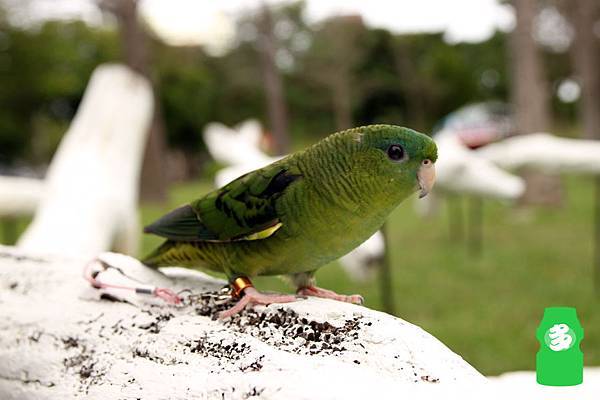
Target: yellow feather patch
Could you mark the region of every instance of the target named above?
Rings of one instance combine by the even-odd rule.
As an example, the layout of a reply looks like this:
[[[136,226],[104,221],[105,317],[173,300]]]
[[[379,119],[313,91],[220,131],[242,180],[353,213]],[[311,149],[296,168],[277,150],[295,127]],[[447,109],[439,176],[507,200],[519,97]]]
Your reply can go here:
[[[249,235],[242,237],[241,240],[257,240],[264,239],[269,237],[273,234],[282,226],[281,222],[278,223],[270,227],[258,232],[253,233]]]

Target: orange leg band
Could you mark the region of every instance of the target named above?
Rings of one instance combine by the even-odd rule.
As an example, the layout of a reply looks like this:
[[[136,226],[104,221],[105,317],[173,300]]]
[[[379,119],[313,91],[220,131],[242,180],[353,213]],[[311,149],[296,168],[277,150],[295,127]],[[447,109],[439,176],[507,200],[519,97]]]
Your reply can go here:
[[[232,287],[232,296],[237,298],[242,296],[244,290],[249,287],[253,287],[253,285],[249,278],[245,277],[238,277],[233,281],[231,285]]]

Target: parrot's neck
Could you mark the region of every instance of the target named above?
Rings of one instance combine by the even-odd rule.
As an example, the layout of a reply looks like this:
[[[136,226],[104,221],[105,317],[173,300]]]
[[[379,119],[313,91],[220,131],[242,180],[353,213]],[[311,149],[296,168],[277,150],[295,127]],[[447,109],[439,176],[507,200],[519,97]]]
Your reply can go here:
[[[295,160],[304,177],[303,190],[297,195],[302,199],[301,214],[306,215],[317,227],[311,230],[313,239],[318,240],[317,236],[322,232],[330,241],[332,236],[339,236],[341,250],[348,251],[372,235],[385,221],[388,216],[402,201],[413,193],[414,189],[401,184],[393,179],[354,167],[352,150],[352,144],[334,143],[335,149],[323,145],[309,149],[303,156]],[[350,236],[356,240],[347,241]]]
[[[307,151],[299,153],[287,159],[302,176],[296,184],[290,186],[278,201],[277,205],[282,225],[276,237],[281,240],[288,254],[284,267],[287,272],[293,271],[298,272],[310,271],[347,253],[366,240],[380,228],[388,216],[401,201],[413,192],[412,188],[404,188],[398,182],[394,182],[380,174],[352,167],[355,157],[349,150],[337,144],[334,148],[328,149],[321,145],[312,147]]]
[[[378,164],[374,162],[372,168],[367,167],[369,160],[361,160],[360,166],[356,166],[356,143],[350,142],[334,135],[318,145],[308,149],[302,156],[297,159],[299,166],[309,181],[309,185],[315,193],[324,199],[326,203],[335,204],[335,208],[348,212],[362,218],[375,218],[383,221],[399,204],[414,192],[416,188],[401,184],[398,177],[392,177],[377,173]]]

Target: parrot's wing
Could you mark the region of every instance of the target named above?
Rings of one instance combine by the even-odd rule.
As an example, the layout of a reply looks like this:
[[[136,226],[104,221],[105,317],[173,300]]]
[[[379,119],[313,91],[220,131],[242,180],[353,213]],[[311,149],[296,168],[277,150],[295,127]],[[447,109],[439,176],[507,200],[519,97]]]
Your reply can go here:
[[[276,209],[276,201],[290,185],[302,176],[296,168],[277,162],[268,166],[242,176],[220,189],[210,193],[205,197],[190,204],[176,209],[145,228],[145,232],[154,234],[178,241],[205,241],[222,242],[240,240],[253,240],[267,238],[276,231],[281,225]]]

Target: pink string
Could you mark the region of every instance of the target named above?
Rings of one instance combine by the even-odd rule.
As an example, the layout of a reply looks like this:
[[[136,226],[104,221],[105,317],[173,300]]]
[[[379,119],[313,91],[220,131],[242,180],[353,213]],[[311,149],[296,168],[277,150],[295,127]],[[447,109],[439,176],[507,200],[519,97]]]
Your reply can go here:
[[[171,290],[167,288],[155,288],[154,292],[154,296],[158,297],[171,304],[180,304],[182,301],[180,297],[175,293]]]
[[[91,272],[93,262],[101,261],[99,259],[95,259],[87,264],[84,270],[84,277],[93,287],[98,289],[107,288],[129,290],[140,293],[136,287],[104,283],[97,278],[101,270],[95,275]],[[180,304],[182,301],[180,297],[173,291],[167,288],[161,288],[155,287],[152,291],[152,295],[161,299],[170,304]]]

